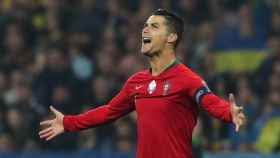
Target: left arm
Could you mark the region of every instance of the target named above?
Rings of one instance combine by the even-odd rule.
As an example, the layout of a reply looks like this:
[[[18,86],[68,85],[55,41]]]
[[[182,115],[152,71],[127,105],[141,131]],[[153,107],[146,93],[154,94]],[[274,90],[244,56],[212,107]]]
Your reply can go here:
[[[220,98],[212,93],[210,93],[208,94],[203,96],[200,101],[199,104],[203,110],[207,111],[210,115],[218,119],[222,120],[226,122],[232,122],[232,115],[231,115],[229,102],[226,101]]]
[[[243,108],[236,105],[236,103],[233,94],[229,94],[229,101],[224,100],[212,93],[205,82],[197,76],[194,77],[190,79],[191,83],[192,83],[188,90],[190,95],[194,98],[195,102],[203,109],[209,113],[212,116],[218,119],[222,120],[226,122],[233,122],[235,125],[235,131],[239,131],[240,126],[244,125],[245,120],[245,116],[243,112]]]

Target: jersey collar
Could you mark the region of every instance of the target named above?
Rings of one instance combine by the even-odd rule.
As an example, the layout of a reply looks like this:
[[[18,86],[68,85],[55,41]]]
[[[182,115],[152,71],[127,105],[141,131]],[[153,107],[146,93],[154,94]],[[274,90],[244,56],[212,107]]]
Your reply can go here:
[[[161,75],[170,69],[181,63],[179,60],[180,59],[175,58],[177,59],[171,64],[164,69],[159,75],[155,76],[152,77],[157,77]],[[151,76],[152,72],[151,70],[153,69],[149,68],[149,72]]]

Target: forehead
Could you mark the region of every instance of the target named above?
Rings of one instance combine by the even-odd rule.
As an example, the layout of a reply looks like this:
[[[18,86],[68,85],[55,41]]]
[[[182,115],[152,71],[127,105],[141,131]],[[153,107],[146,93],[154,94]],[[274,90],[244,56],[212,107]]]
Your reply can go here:
[[[161,24],[159,25],[164,25],[165,24],[165,20],[164,16],[157,15],[153,15],[149,17],[146,22],[147,24],[156,23]]]

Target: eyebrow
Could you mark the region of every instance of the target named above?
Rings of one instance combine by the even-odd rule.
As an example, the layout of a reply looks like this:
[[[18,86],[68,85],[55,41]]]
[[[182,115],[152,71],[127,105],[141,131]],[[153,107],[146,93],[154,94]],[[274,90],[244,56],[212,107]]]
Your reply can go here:
[[[155,22],[154,23],[150,23],[151,26],[159,27],[161,25],[159,23]],[[144,26],[148,26],[150,24],[146,22],[144,25]]]

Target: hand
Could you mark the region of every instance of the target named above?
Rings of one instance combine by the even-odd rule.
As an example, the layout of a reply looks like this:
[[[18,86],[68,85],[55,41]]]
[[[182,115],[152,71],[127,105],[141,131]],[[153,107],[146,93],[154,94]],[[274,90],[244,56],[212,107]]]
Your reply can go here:
[[[229,95],[230,111],[231,112],[232,120],[235,125],[235,131],[238,132],[240,128],[245,122],[245,116],[243,112],[243,107],[237,106],[235,100],[234,96],[231,92]]]
[[[47,125],[47,127],[46,127],[39,132],[39,135],[41,139],[50,140],[60,134],[64,132],[63,119],[64,115],[53,107],[54,106],[50,106],[51,113],[52,112],[55,116],[55,118],[51,120],[47,120],[39,123],[41,124],[39,125]]]

